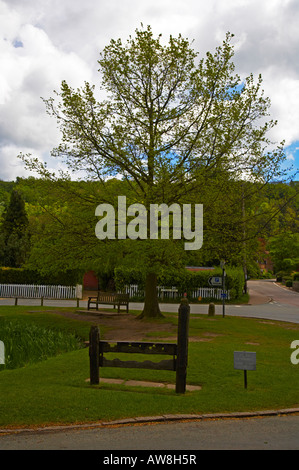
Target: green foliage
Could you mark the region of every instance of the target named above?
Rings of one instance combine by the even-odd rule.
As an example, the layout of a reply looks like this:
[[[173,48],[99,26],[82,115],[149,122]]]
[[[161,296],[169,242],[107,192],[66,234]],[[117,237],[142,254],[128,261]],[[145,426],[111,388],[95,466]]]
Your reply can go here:
[[[5,318],[0,318],[0,337],[5,346],[5,364],[0,366],[0,370],[9,369],[13,369],[44,360],[50,357],[66,352],[81,348],[82,346],[78,338],[73,334],[53,329],[46,328],[32,322],[26,322],[13,320],[9,321]]]
[[[10,195],[16,184],[15,182],[11,181],[4,181],[0,180],[0,217],[2,217],[2,215],[6,207],[8,206],[10,198]]]
[[[298,270],[299,264],[299,233],[293,233],[289,231],[282,234],[277,235],[269,239],[268,245],[271,257],[274,263],[276,271],[283,271],[289,273],[293,271]]]
[[[56,285],[73,286],[78,283],[82,284],[82,273],[75,270],[66,270],[65,272],[61,272],[42,274],[36,270],[25,269],[21,268],[0,268],[0,284],[26,284],[49,285]]]
[[[219,268],[210,271],[206,270],[193,272],[183,268],[184,269],[166,269],[158,275],[157,280],[158,285],[166,288],[170,288],[174,286],[178,289],[180,297],[185,291],[190,299],[192,298],[191,291],[199,287],[209,287],[208,281],[210,276],[221,276],[223,271]],[[115,269],[115,280],[116,288],[122,290],[125,285],[136,284],[140,290],[144,289],[145,281],[145,274],[143,271],[126,267],[119,267]],[[231,300],[242,297],[244,284],[244,274],[241,268],[228,267],[226,270],[226,288],[231,291]]]
[[[289,183],[282,183],[284,182],[268,184],[264,189],[262,203],[266,208],[272,212],[272,216],[269,220],[265,220],[263,224],[261,224],[261,236],[266,239],[278,236],[284,233],[299,233],[299,181],[292,181]]]
[[[29,224],[24,201],[20,193],[14,189],[11,193],[9,202],[4,212],[0,238],[0,263],[5,266],[18,267],[22,266],[28,257],[30,248],[30,235],[28,229]]]
[[[145,285],[145,276],[143,272],[137,269],[125,267],[116,267],[114,271],[114,276],[115,284],[117,289],[121,290],[126,286],[124,285],[137,284],[141,290]]]
[[[107,271],[119,264],[129,264],[147,271],[153,280],[167,268],[180,268],[187,264],[183,259],[187,256],[178,240],[149,240],[133,240],[97,241],[94,232],[94,211],[97,204],[104,201],[114,205],[118,191],[106,193],[107,178],[121,175],[131,202],[143,203],[148,211],[150,204],[204,203],[204,246],[202,255],[197,253],[189,254],[189,258],[200,257],[215,264],[221,259],[239,266],[256,251],[257,235],[255,220],[264,220],[268,210],[267,204],[259,213],[256,195],[267,182],[282,175],[281,164],[285,159],[282,143],[275,147],[267,135],[277,123],[268,119],[270,102],[263,94],[261,75],[256,79],[251,75],[243,79],[235,73],[233,36],[228,32],[221,45],[201,58],[186,38],[170,36],[168,42],[162,41],[160,34],[155,38],[151,27],[142,27],[124,43],[120,39],[112,40],[103,50],[98,61],[102,89],[107,92],[107,99],[97,102],[94,86],[86,82],[82,88],[75,90],[64,81],[55,97],[44,100],[48,114],[56,119],[62,135],[61,143],[52,151],[52,155],[63,159],[71,172],[84,171],[88,179],[98,183],[102,190],[88,195],[89,188],[74,189],[67,173],[58,178],[49,172],[39,159],[21,155],[28,168],[36,171],[47,180],[56,181],[68,195],[62,202],[58,195],[57,204],[50,207],[43,202],[44,210],[53,217],[51,222],[45,217],[46,226],[37,226],[30,263],[42,271],[44,265],[74,266]],[[155,287],[150,292],[151,282],[146,282],[145,310],[148,314],[147,297],[152,297]],[[244,174],[255,185],[252,193],[250,185],[242,181]]]
[[[19,192],[13,189],[10,196],[10,200],[7,208],[5,211],[2,229],[7,237],[11,232],[15,232],[21,236],[28,225],[28,219],[25,208],[25,204],[23,198]]]

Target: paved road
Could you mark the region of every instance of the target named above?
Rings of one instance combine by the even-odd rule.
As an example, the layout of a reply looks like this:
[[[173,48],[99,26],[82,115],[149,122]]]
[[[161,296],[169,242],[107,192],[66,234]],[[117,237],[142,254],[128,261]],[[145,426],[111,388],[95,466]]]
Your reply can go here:
[[[295,415],[244,419],[205,420],[197,421],[153,424],[140,426],[140,425],[65,431],[30,433],[25,434],[0,436],[0,450],[112,450],[208,450],[249,450],[253,449],[264,450],[299,450],[299,416]]]
[[[265,313],[271,309],[275,310],[275,307],[279,307],[282,313],[282,320],[284,320],[284,311],[299,313],[299,293],[281,287],[273,280],[248,281],[248,288],[250,296],[250,300],[249,305],[226,305],[225,310],[226,315],[235,314],[240,315],[244,313],[253,315],[260,310],[262,306],[270,305],[270,309],[265,309]],[[57,300],[44,300],[44,306],[49,306],[76,307],[76,301],[72,300],[61,301]],[[191,313],[208,313],[208,305],[191,304]],[[41,301],[37,299],[18,299],[18,305],[39,306]],[[159,303],[162,311],[178,312],[178,304]],[[0,305],[14,305],[14,299],[10,299],[0,298]],[[143,308],[143,303],[130,303],[130,309],[134,309],[139,310]],[[222,305],[216,305],[216,313],[222,314]],[[87,301],[80,301],[80,308],[87,308]],[[106,305],[102,306],[106,308],[110,307]]]
[[[281,286],[272,280],[257,280],[255,281],[248,281],[249,293],[252,293],[252,297],[253,303],[262,303],[258,300],[263,300],[263,297],[268,299],[268,301],[280,304],[281,305],[287,305],[299,308],[299,293],[291,290],[287,288]]]
[[[299,293],[281,287],[273,280],[260,280],[256,281],[248,281],[248,286],[250,297],[249,305],[231,305],[227,304],[225,307],[225,315],[239,316],[257,318],[261,318],[299,323]],[[190,310],[191,314],[208,314],[208,305],[192,304]],[[178,304],[160,304],[161,311],[178,312]],[[223,310],[222,305],[216,305],[216,315],[223,315]],[[131,308],[142,309],[142,304],[131,304]]]
[[[49,449],[139,450],[173,450],[182,449],[186,450],[217,449],[286,449],[299,450],[299,416],[295,415],[245,419],[205,420],[182,423],[178,422],[137,426],[110,427],[85,430],[12,434],[0,437],[0,449]],[[226,315],[235,315],[271,319],[299,323],[299,294],[279,287],[274,281],[249,281],[250,305],[226,305]],[[191,305],[191,313],[207,313],[207,305]],[[178,304],[161,304],[161,311],[178,311]],[[0,305],[12,304],[12,300],[0,300]],[[131,304],[130,308],[140,309],[143,304]],[[222,314],[222,306],[218,305],[216,309],[216,314]],[[73,302],[62,302],[63,306],[75,306]],[[28,305],[34,305],[34,301],[23,301]],[[59,302],[50,302],[46,305],[59,305]],[[79,306],[86,306],[84,302]]]

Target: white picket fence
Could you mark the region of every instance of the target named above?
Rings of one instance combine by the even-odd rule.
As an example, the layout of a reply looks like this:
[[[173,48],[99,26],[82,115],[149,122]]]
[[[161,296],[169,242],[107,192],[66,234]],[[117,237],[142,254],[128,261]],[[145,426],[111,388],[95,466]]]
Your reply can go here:
[[[76,286],[46,285],[36,285],[14,284],[0,284],[0,297],[9,297],[14,298],[18,297],[31,298],[40,298],[63,299],[76,299]]]
[[[211,298],[220,300],[222,297],[223,290],[220,288],[201,288],[203,287],[192,290],[192,293],[191,291],[192,298],[196,298],[200,297],[205,298]],[[229,300],[230,298],[230,294],[229,290],[224,290],[224,294],[226,295],[226,299]]]
[[[199,287],[191,291],[191,295],[192,299],[198,299],[199,297],[204,298],[210,298],[214,299],[221,300],[223,291],[221,288],[214,288],[206,287],[208,288]],[[184,293],[179,293],[177,287],[167,288],[162,286],[158,286],[158,297],[161,299],[175,299]],[[126,285],[124,291],[130,295],[130,298],[136,296],[140,296],[140,297],[144,296],[144,289],[139,289],[139,285]],[[225,290],[224,292],[226,295],[226,299],[230,300],[230,295],[229,290]]]

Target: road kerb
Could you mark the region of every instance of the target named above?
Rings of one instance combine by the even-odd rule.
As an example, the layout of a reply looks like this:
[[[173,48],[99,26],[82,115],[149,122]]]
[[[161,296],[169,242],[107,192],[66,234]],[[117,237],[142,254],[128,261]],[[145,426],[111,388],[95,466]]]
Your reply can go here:
[[[299,414],[299,408],[288,408],[290,409],[267,410],[248,412],[217,413],[203,414],[168,414],[156,416],[152,416],[129,418],[103,422],[95,422],[72,425],[63,425],[38,427],[18,428],[4,428],[0,429],[0,435],[15,434],[52,432],[90,429],[119,426],[124,426],[140,424],[151,424],[164,422],[177,421],[177,422],[192,421],[224,419],[239,419],[276,416],[292,414]]]

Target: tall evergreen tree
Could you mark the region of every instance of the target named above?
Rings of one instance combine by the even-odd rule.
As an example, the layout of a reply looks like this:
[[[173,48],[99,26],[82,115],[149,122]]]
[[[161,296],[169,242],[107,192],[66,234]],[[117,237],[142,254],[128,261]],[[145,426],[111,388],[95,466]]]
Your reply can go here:
[[[3,214],[3,220],[1,228],[0,243],[0,259],[3,266],[14,267],[21,267],[28,255],[29,249],[29,223],[24,201],[22,196],[17,190],[12,190],[9,203]]]

